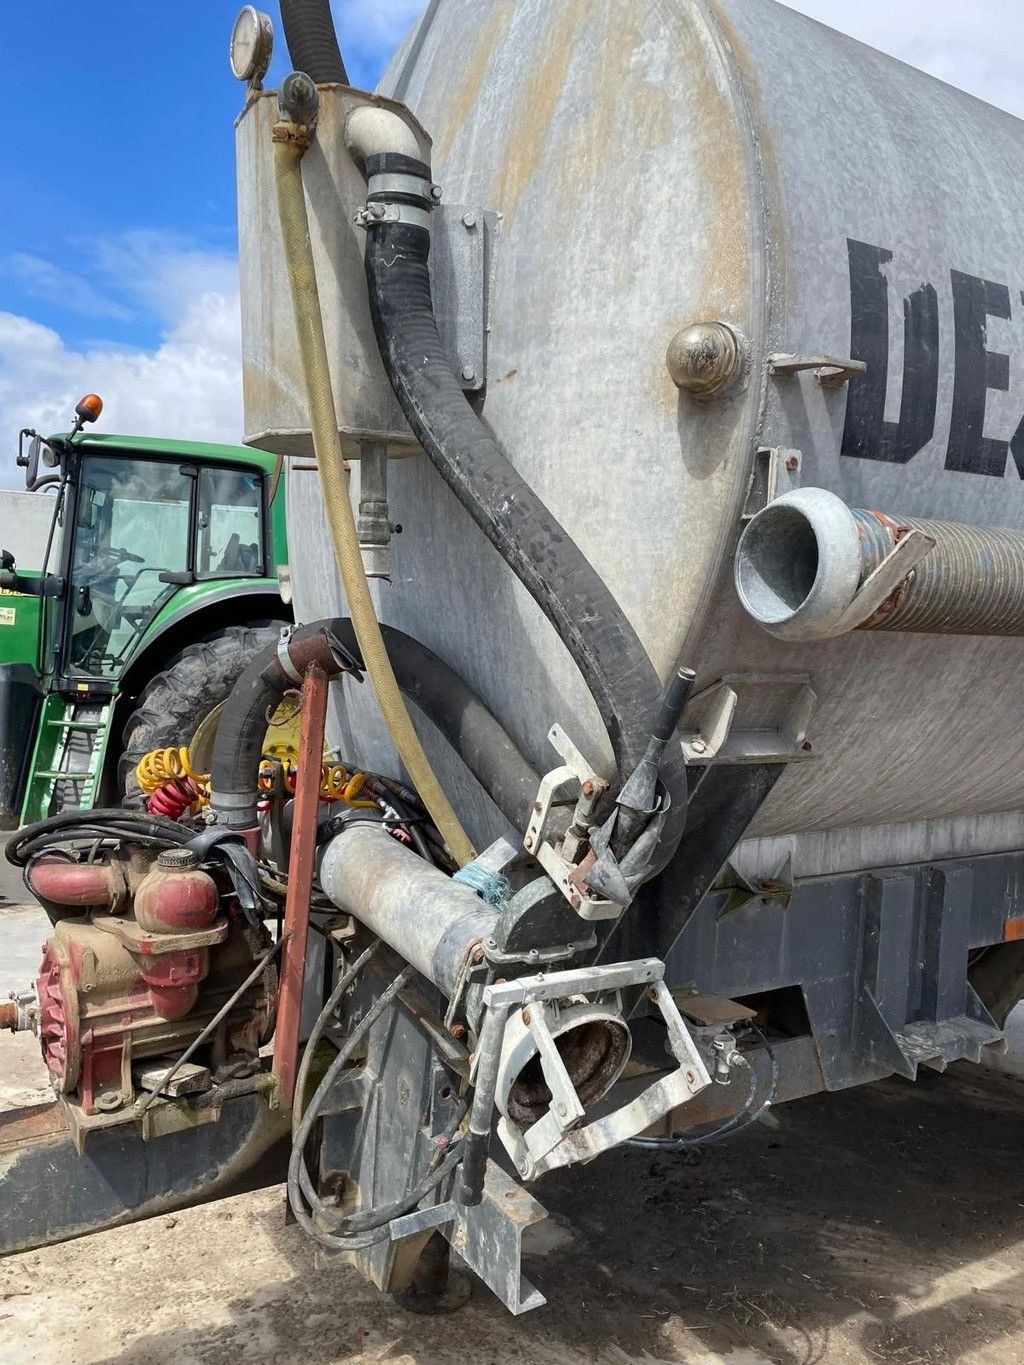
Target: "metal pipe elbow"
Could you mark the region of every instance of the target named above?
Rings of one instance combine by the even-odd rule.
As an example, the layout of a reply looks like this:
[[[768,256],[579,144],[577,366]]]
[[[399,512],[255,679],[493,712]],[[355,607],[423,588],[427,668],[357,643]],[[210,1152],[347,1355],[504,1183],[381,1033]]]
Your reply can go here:
[[[828,638],[839,630],[860,588],[862,576],[861,540],[855,514],[838,496],[824,489],[810,488],[794,491],[772,502],[750,521],[737,548],[734,570],[736,590],[748,614],[771,635],[795,642]]]
[[[350,113],[345,126],[346,145],[354,160],[363,167],[371,156],[384,154],[399,155],[418,161],[423,161],[423,152],[417,137],[411,127],[393,110],[367,104],[357,107]]]

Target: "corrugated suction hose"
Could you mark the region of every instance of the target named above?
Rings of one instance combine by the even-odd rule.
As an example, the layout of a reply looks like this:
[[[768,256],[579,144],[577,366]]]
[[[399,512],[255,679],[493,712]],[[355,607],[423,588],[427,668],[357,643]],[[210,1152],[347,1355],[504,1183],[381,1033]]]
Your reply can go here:
[[[307,73],[316,84],[336,83],[348,85],[348,76],[337,37],[331,10],[330,0],[281,0],[281,14],[287,48],[293,69]]]
[[[775,500],[750,521],[738,545],[735,566],[736,590],[746,610],[766,631],[784,640],[806,641],[828,639],[856,629],[981,636],[1024,636],[1024,532],[1014,529],[936,521],[849,507],[836,494],[822,488],[804,488]],[[902,562],[898,554],[910,545],[914,556]]]
[[[382,358],[407,420],[435,468],[555,628],[583,676],[602,716],[623,782],[644,756],[661,690],[660,679],[622,607],[574,540],[520,475],[466,400],[441,340],[433,307],[429,269],[430,231],[400,221],[374,227],[367,237],[366,266],[372,315]],[[372,193],[374,172],[410,172],[404,158],[376,157],[367,167]],[[429,167],[413,162],[417,175],[429,178]]]
[[[314,448],[335,555],[362,659],[390,733],[410,779],[457,863],[463,865],[474,860],[475,853],[429,762],[408,713],[386,650],[362,564],[356,524],[349,498],[332,387],[301,172],[301,160],[309,141],[308,130],[284,121],[274,129],[274,165],[281,229],[291,288],[300,356],[307,393]]]

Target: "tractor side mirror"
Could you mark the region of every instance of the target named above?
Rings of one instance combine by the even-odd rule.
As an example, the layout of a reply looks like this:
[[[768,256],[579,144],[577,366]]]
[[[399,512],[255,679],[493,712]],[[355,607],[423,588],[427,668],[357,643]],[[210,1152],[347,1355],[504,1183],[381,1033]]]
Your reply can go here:
[[[21,434],[30,436],[27,452],[19,452],[18,463],[26,469],[25,477],[27,490],[33,492],[51,483],[60,482],[60,473],[39,476],[40,462],[51,468],[59,468],[60,461],[57,452],[37,434],[25,431]]]

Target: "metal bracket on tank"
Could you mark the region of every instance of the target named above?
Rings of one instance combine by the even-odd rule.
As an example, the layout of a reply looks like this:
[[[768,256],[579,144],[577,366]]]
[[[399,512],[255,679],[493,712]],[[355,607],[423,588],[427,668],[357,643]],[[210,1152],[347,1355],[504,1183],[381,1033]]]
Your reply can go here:
[[[740,520],[746,523],[779,497],[801,486],[800,472],[803,464],[802,451],[783,447],[761,447],[756,450],[746,497]]]
[[[678,737],[688,765],[770,763],[789,763],[808,760],[815,755],[806,735],[818,700],[808,674],[728,674],[693,698],[683,716]]]
[[[434,308],[441,336],[455,373],[467,394],[485,389],[488,373],[488,339],[490,330],[492,288],[502,216],[495,212],[471,207],[443,204],[434,208],[430,263]]]
[[[796,377],[800,372],[813,371],[819,384],[826,388],[840,388],[856,378],[867,373],[867,362],[851,359],[844,359],[826,355],[800,356],[779,353],[768,356],[768,365],[772,375],[783,378]]]
[[[596,860],[590,848],[590,832],[596,824],[595,809],[608,786],[558,724],[549,731],[548,740],[563,759],[563,764],[543,777],[524,840],[524,847],[538,862],[579,916],[586,920],[615,918],[623,907],[596,894],[587,886],[586,875]],[[556,816],[569,807],[573,809],[572,820],[564,834],[554,827]]]

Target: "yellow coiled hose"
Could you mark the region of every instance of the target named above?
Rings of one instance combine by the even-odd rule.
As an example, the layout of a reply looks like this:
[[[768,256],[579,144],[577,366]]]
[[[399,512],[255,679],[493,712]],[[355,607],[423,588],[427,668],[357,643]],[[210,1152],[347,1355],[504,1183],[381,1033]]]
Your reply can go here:
[[[209,777],[194,771],[190,759],[190,753],[187,747],[168,747],[148,752],[139,762],[136,769],[136,778],[143,793],[148,796],[168,782],[191,779],[203,787],[206,793],[205,805],[208,800]]]
[[[148,797],[167,784],[191,780],[196,786],[193,810],[209,804],[209,775],[195,772],[188,747],[169,747],[152,751],[143,756],[136,767],[136,778],[143,793]],[[354,808],[376,808],[376,800],[358,799],[367,779],[364,773],[350,774],[344,765],[326,761],[322,764],[320,793],[321,799],[328,802],[344,801]],[[260,786],[265,789],[269,787],[272,777],[272,765],[276,762],[282,765],[285,789],[294,794],[297,769],[298,753],[291,745],[270,744],[261,759],[260,772]]]

